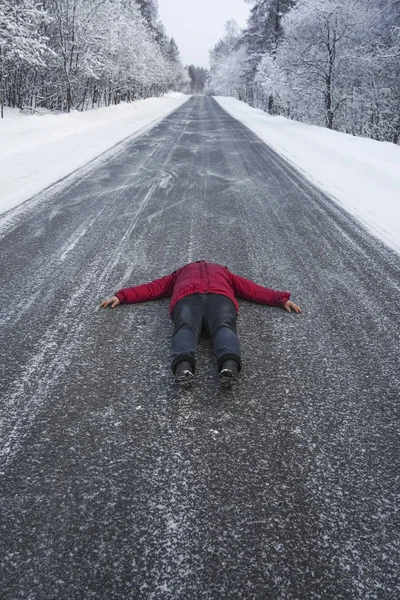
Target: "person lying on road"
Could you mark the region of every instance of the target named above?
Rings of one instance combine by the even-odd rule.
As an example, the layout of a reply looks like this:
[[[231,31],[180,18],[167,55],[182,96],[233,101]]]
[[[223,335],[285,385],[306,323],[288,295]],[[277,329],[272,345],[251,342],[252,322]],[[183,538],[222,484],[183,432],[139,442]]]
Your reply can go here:
[[[182,385],[188,385],[193,382],[195,370],[195,354],[200,333],[203,325],[213,338],[221,387],[230,387],[237,382],[241,366],[240,346],[236,328],[236,322],[238,307],[236,297],[266,305],[283,307],[288,312],[302,313],[300,307],[290,300],[290,293],[286,291],[279,291],[261,286],[250,280],[233,273],[225,266],[204,260],[200,260],[186,265],[178,269],[171,274],[144,284],[122,289],[110,298],[103,301],[100,306],[114,308],[120,304],[129,304],[171,297],[170,312],[174,327],[172,339],[172,368],[176,382]]]

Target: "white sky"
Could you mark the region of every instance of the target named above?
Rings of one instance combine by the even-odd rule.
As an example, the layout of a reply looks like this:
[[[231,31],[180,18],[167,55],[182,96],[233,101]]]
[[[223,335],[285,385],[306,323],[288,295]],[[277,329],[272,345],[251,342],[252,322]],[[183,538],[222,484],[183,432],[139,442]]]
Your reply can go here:
[[[159,17],[170,37],[174,37],[180,51],[182,61],[184,65],[195,64],[193,65],[209,68],[209,59],[208,52],[224,34],[224,25],[229,19],[234,19],[240,27],[245,27],[250,5],[243,0],[158,0]]]

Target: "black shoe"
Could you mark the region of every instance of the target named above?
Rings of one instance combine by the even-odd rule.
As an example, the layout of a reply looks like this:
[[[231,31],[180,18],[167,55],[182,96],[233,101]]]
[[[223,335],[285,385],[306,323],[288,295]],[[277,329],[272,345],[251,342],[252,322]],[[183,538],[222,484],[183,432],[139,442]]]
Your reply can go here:
[[[189,361],[182,361],[178,363],[178,364],[175,370],[175,382],[182,386],[188,386],[192,384],[194,377],[192,366]]]
[[[238,363],[234,360],[226,360],[222,365],[221,369],[219,373],[220,384],[222,388],[227,389],[231,388],[237,383],[239,378],[238,369]]]

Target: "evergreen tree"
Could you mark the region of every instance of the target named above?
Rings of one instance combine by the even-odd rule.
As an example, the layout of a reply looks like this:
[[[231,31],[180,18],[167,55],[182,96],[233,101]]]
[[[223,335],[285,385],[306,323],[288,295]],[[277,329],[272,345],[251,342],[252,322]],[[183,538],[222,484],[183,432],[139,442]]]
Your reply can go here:
[[[180,60],[180,55],[178,47],[173,37],[167,43],[165,56],[171,61],[175,62],[179,62]]]
[[[208,79],[209,73],[207,69],[201,67],[197,67],[193,64],[188,67],[188,71],[190,86],[190,90],[192,94],[203,94],[205,89],[206,84]]]
[[[249,16],[247,25],[240,43],[245,45],[247,49],[247,63],[245,77],[247,85],[251,90],[252,103],[256,105],[260,105],[264,108],[267,107],[268,112],[273,112],[273,95],[269,94],[267,100],[261,92],[257,85],[257,69],[265,53],[274,58],[283,34],[282,23],[282,18],[290,9],[295,4],[295,0],[245,0],[249,3],[253,4]]]
[[[155,29],[157,24],[158,16],[158,4],[157,0],[134,0],[139,7],[142,15],[150,27]]]

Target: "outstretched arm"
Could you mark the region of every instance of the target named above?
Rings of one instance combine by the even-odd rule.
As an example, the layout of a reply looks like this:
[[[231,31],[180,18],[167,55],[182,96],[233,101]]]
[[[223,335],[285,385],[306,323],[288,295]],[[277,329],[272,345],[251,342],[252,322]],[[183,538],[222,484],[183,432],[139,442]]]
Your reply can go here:
[[[129,303],[136,303],[163,298],[171,296],[176,278],[176,272],[169,275],[152,281],[148,283],[121,289],[115,295],[104,301],[99,305],[104,308],[110,306],[113,308],[120,304]]]
[[[236,296],[242,299],[272,306],[276,306],[285,307],[285,305],[289,300],[290,296],[290,292],[276,290],[259,285],[252,281],[241,276],[231,273],[233,287]]]
[[[284,308],[288,312],[302,313],[300,307],[290,300],[290,292],[284,291],[280,291],[261,286],[250,280],[235,274],[231,273],[232,283],[235,293],[239,298],[273,306],[279,306]]]

